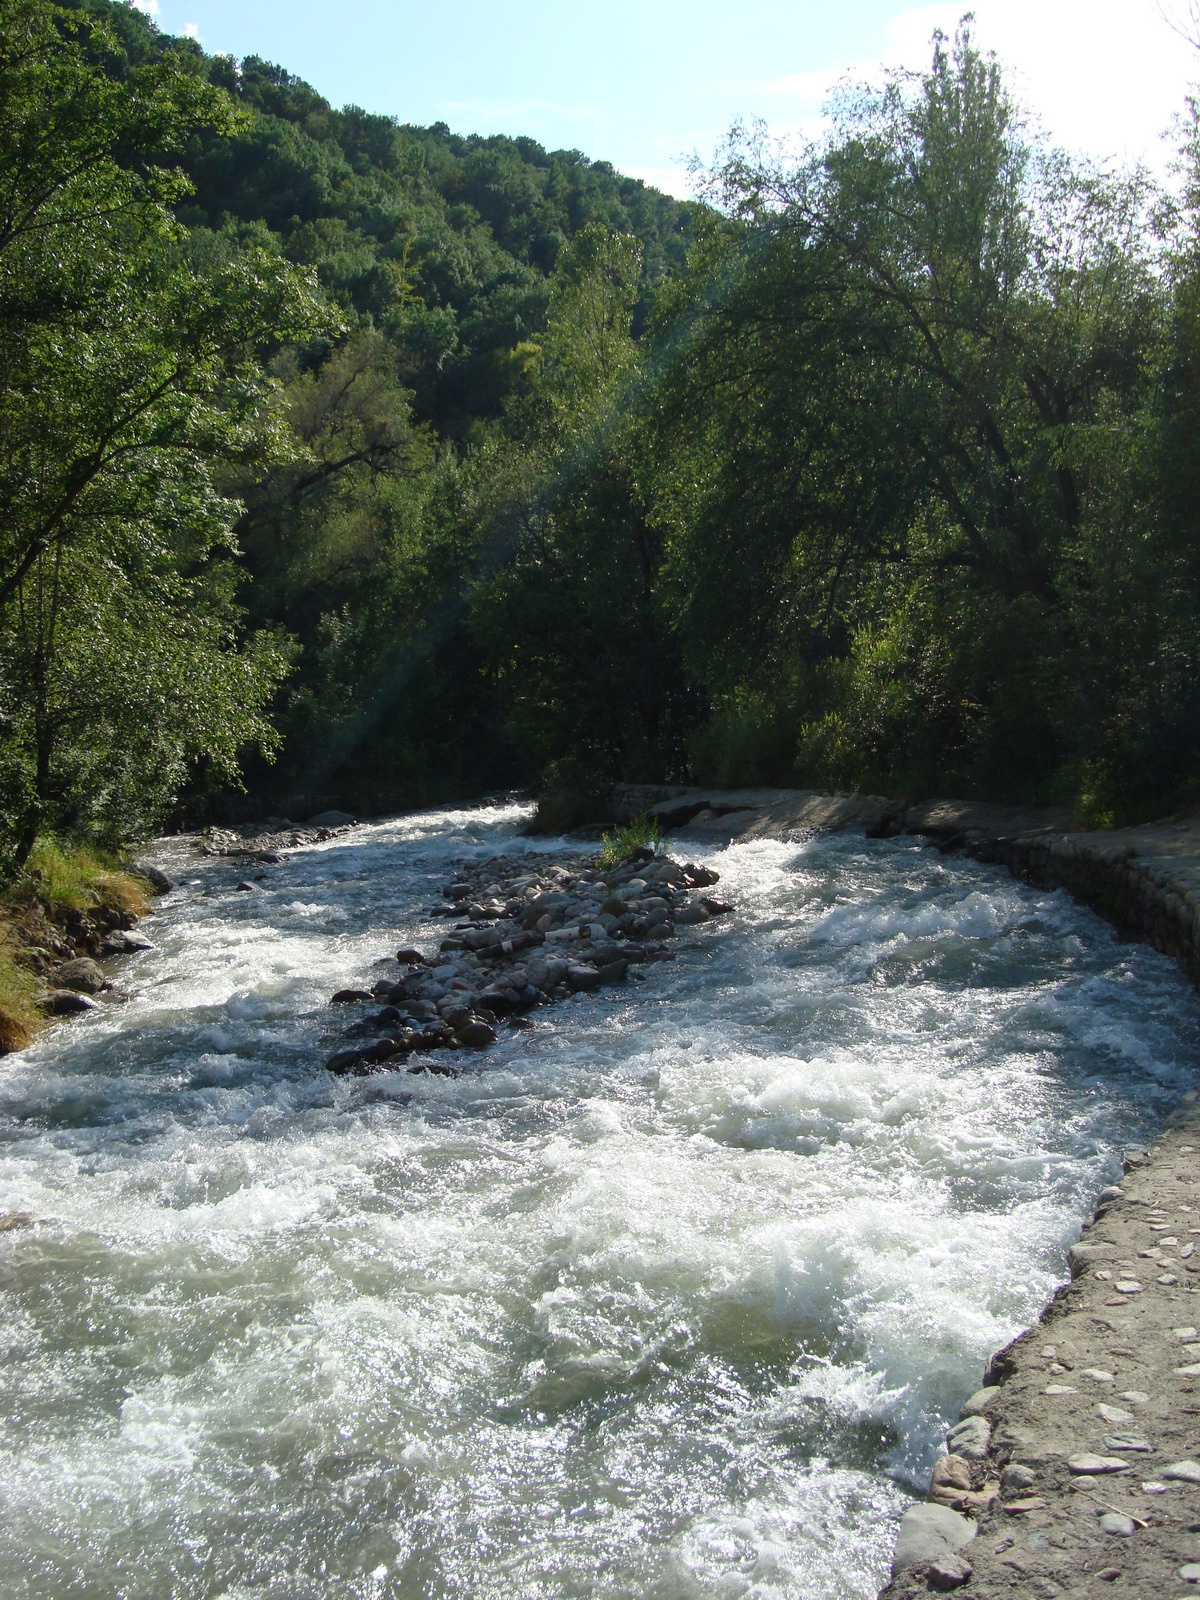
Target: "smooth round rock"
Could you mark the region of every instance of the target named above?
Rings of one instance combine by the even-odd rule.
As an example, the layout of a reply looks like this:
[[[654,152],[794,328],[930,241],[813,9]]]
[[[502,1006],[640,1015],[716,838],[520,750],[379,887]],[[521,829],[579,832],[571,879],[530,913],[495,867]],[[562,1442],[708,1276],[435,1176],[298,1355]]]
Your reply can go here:
[[[1115,1512],[1105,1512],[1099,1516],[1098,1521],[1099,1527],[1107,1534],[1122,1537],[1131,1537],[1136,1530],[1136,1525],[1131,1517]]]
[[[960,1418],[965,1419],[985,1412],[994,1403],[1001,1393],[1001,1388],[997,1384],[983,1387],[971,1395],[963,1405],[960,1412]]]

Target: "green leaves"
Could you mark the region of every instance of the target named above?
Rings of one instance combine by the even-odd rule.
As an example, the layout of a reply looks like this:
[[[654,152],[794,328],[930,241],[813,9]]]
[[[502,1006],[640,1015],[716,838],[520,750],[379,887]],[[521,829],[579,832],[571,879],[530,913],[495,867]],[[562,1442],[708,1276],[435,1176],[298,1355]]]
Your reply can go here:
[[[190,259],[168,206],[184,192],[184,180],[158,163],[200,128],[229,128],[235,120],[226,97],[168,55],[121,77],[110,75],[112,40],[102,24],[36,0],[0,0],[4,25],[0,69],[0,304],[0,664],[10,828],[22,853],[40,826],[92,825],[119,831],[160,814],[196,759],[207,758],[232,777],[240,742],[272,742],[261,712],[284,670],[277,649],[239,644],[236,609],[202,575],[220,546],[230,546],[239,506],[216,485],[220,464],[276,444],[264,404],[275,384],[262,369],[263,344],[308,337],[331,321],[304,272],[252,248],[206,268]]]

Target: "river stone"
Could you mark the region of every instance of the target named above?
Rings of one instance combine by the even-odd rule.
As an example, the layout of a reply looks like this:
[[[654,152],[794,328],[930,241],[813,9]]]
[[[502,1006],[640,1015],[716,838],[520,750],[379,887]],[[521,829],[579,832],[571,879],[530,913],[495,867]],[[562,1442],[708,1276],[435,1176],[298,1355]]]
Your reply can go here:
[[[692,926],[701,924],[710,920],[710,915],[701,903],[695,902],[682,906],[674,913],[674,920],[677,926]]]
[[[1069,1248],[1068,1257],[1073,1275],[1078,1275],[1088,1264],[1113,1258],[1118,1254],[1116,1248],[1113,1244],[1096,1242],[1098,1243],[1077,1243]]]
[[[1068,1458],[1067,1464],[1070,1471],[1074,1474],[1088,1476],[1130,1471],[1129,1463],[1117,1457],[1102,1456],[1092,1453],[1082,1453]]]
[[[357,822],[357,818],[350,814],[336,809],[330,809],[307,819],[303,826],[310,828],[334,828],[353,825]]]
[[[150,940],[139,934],[123,930],[116,930],[105,937],[100,951],[104,955],[127,955],[154,948]]]
[[[482,1048],[495,1042],[497,1034],[494,1028],[476,1017],[465,1022],[455,1029],[455,1037],[463,1044],[473,1048]]]
[[[1195,1485],[1200,1485],[1200,1464],[1193,1460],[1188,1459],[1163,1467],[1159,1472],[1159,1476],[1164,1479],[1189,1483]]]
[[[1200,1583],[1200,1563],[1189,1563],[1178,1569],[1180,1577],[1185,1581],[1192,1583]]]
[[[961,1408],[960,1418],[964,1419],[985,1413],[1001,1394],[1001,1388],[997,1384],[981,1388],[970,1396]]]
[[[950,1453],[977,1460],[982,1459],[987,1455],[991,1438],[991,1426],[984,1417],[975,1414],[960,1423],[947,1435],[947,1446]]]
[[[1011,1493],[1020,1493],[1032,1488],[1037,1481],[1037,1474],[1028,1467],[1018,1464],[1011,1464],[1004,1468],[1001,1477],[1002,1490]]]
[[[1173,1371],[1178,1375],[1193,1377],[1200,1376],[1200,1364],[1192,1364],[1174,1368]]]
[[[350,1048],[335,1052],[325,1063],[326,1070],[337,1075],[345,1075],[352,1072],[364,1058],[364,1053],[361,1049]]]
[[[1097,1404],[1094,1408],[1096,1414],[1103,1420],[1112,1424],[1132,1423],[1135,1419],[1133,1413],[1125,1409],[1105,1404]]]
[[[958,1553],[976,1536],[976,1524],[968,1518],[946,1507],[928,1503],[911,1506],[902,1517],[897,1536],[893,1559],[893,1576],[912,1567],[926,1567]]]
[[[973,1568],[962,1555],[955,1553],[938,1557],[929,1564],[926,1575],[929,1586],[935,1590],[948,1591],[959,1587],[967,1582],[973,1574]]]
[[[1105,1533],[1116,1536],[1129,1537],[1133,1535],[1136,1530],[1136,1524],[1129,1516],[1116,1512],[1109,1511],[1101,1514],[1098,1518],[1098,1525]]]
[[[1114,1451],[1140,1453],[1147,1453],[1152,1451],[1153,1447],[1149,1441],[1140,1435],[1125,1433],[1105,1437],[1104,1442],[1106,1448]]]
[[[173,880],[165,873],[155,866],[145,863],[134,863],[132,870],[145,878],[158,893],[163,894],[170,892],[174,887]]]
[[[85,957],[69,961],[54,968],[50,974],[50,980],[57,988],[72,990],[87,994],[95,994],[110,986],[100,966],[93,960]]]
[[[373,1001],[376,997],[373,993],[362,989],[349,988],[338,991],[331,997],[330,1004],[339,1004],[365,1002]]]
[[[601,981],[601,974],[593,967],[572,965],[567,968],[564,981],[569,989],[573,992],[580,992],[598,987]]]
[[[64,1017],[78,1015],[91,1010],[98,1009],[98,1002],[90,997],[72,990],[62,989],[52,991],[41,1000],[42,1009],[52,1016]]]

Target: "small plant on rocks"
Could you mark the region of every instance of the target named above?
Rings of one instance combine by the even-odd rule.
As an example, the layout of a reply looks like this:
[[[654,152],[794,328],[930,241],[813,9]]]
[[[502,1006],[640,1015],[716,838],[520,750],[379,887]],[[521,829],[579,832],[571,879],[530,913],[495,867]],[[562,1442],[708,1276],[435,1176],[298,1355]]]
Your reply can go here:
[[[653,854],[663,839],[662,823],[643,812],[630,822],[602,835],[599,864],[603,870],[610,870],[630,859],[640,850],[648,850]]]

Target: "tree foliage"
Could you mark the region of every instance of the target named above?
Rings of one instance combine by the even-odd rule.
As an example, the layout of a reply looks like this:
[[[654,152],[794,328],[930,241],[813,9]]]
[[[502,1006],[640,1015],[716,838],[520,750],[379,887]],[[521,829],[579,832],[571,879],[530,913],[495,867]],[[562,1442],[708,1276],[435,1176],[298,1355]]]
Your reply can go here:
[[[704,203],[682,204],[573,151],[547,151],[530,139],[464,137],[332,105],[270,62],[209,56],[115,0],[0,0],[0,310],[0,803],[21,850],[39,827],[127,832],[163,815],[181,792],[193,813],[229,802],[239,770],[262,808],[389,807],[519,781],[592,788],[609,779],[759,781],[1074,801],[1083,820],[1159,812],[1193,794],[1197,770],[1200,345],[1200,137],[1190,136],[1182,200],[1170,202],[1141,174],[1098,170],[1039,141],[967,28],[934,40],[930,69],[840,95],[826,139],[791,152],[738,127],[705,178]]]

